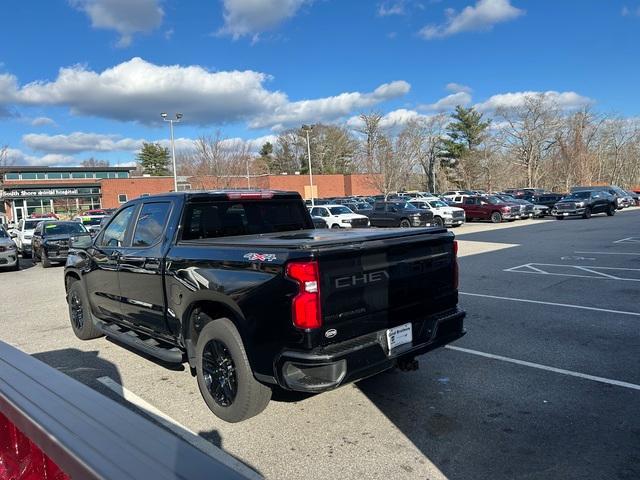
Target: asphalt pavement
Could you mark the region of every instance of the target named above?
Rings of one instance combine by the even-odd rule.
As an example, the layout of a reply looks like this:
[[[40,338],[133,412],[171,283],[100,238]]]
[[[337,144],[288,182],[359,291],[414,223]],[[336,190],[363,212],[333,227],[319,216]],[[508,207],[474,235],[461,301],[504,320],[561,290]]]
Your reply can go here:
[[[134,408],[152,408],[226,451],[267,478],[308,479],[363,478],[539,479],[640,479],[640,305],[640,210],[609,217],[595,216],[589,220],[525,221],[501,225],[473,224],[454,230],[460,241],[460,303],[467,311],[467,335],[452,346],[421,357],[419,371],[387,373],[316,396],[278,393],[263,414],[234,426],[220,421],[208,411],[188,370],[171,370],[103,338],[83,343],[75,338],[70,328],[65,301],[61,267],[46,269],[25,260],[21,272],[0,272],[0,314],[1,338],[109,396]],[[104,385],[105,376],[137,397],[134,407]]]

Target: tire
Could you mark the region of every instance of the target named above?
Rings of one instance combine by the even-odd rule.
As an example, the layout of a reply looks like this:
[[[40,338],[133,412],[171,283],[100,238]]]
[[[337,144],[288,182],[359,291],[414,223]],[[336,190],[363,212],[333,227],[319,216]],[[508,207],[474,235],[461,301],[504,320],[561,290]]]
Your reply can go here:
[[[19,259],[20,258],[16,257],[16,262],[12,269],[14,271],[18,271],[20,270],[20,266]]]
[[[43,268],[48,268],[52,265],[45,251],[43,250],[41,250],[40,256],[41,264]],[[34,255],[34,261],[35,259],[35,253]]]
[[[562,216],[556,216],[556,219],[558,220],[562,220],[566,217]]]
[[[591,216],[591,208],[589,207],[587,207],[584,212],[582,216],[583,219],[589,219]]]
[[[32,258],[32,253],[22,250],[21,254],[23,259],[28,259]]]
[[[442,227],[444,226],[444,222],[442,218],[438,216],[435,216],[432,222],[435,226]]]
[[[234,423],[243,421],[257,415],[265,409],[271,399],[272,389],[260,383],[254,378],[240,334],[232,322],[226,318],[219,318],[208,323],[201,331],[196,347],[196,375],[199,389],[206,404],[215,415],[226,422]],[[214,376],[217,372],[222,378],[218,381]],[[220,372],[221,368],[226,366],[226,371]],[[219,384],[219,389],[214,389],[215,384]],[[207,367],[203,362],[208,358]],[[200,314],[201,318],[207,315]],[[226,382],[227,388],[223,388]]]
[[[606,212],[607,216],[614,216],[616,211],[616,209],[614,205],[612,203],[608,208]]]
[[[330,227],[333,229],[339,229],[341,228],[338,224],[334,224]]]
[[[77,338],[84,340],[88,340],[97,338],[103,335],[99,329],[93,323],[87,296],[85,291],[80,282],[76,280],[71,283],[68,290],[68,304],[70,321],[73,331]]]
[[[410,228],[411,226],[411,224],[409,220],[407,219],[401,219],[399,226],[401,228]]]
[[[492,223],[501,223],[502,221],[502,217],[501,213],[496,211],[492,213],[490,218]]]

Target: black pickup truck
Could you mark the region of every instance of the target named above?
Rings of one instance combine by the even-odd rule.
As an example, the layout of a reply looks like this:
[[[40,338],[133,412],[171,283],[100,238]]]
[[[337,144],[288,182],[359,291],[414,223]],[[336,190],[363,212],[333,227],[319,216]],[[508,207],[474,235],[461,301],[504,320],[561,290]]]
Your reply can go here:
[[[189,363],[205,402],[215,415],[229,422],[239,422],[261,412],[269,402],[273,388],[319,393],[398,366],[405,371],[417,368],[415,357],[462,337],[464,312],[458,308],[456,241],[444,228],[381,230],[316,230],[299,194],[268,191],[183,192],[139,198],[123,205],[96,237],[73,237],[64,276],[72,328],[78,338],[86,340],[105,335],[166,363]]]

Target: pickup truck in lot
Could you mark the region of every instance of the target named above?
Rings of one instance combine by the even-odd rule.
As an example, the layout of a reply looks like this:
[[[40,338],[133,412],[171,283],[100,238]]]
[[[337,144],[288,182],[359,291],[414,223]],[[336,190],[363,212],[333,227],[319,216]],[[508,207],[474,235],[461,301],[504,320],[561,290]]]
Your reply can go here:
[[[519,219],[521,215],[521,210],[520,205],[506,202],[495,196],[469,196],[464,198],[462,203],[456,206],[463,208],[468,221],[475,220],[489,220],[494,223],[500,223],[504,220],[512,220]]]
[[[64,276],[72,330],[79,339],[87,340],[104,335],[166,363],[177,364],[188,362],[205,402],[214,414],[229,422],[242,421],[261,412],[267,406],[274,388],[306,392],[321,392],[397,367],[406,371],[418,368],[415,357],[460,338],[465,332],[463,326],[464,312],[458,308],[457,242],[445,228],[316,230],[299,194],[269,191],[191,191],[139,198],[123,205],[96,237],[73,236]]]

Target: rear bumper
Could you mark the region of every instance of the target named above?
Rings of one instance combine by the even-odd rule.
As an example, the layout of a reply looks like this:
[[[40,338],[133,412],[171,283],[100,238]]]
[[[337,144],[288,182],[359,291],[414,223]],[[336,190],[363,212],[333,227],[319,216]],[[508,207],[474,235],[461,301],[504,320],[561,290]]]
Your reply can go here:
[[[386,345],[386,329],[325,347],[307,351],[284,350],[277,358],[275,364],[276,382],[284,389],[306,392],[320,392],[333,389],[341,385],[363,379],[394,367],[400,358],[421,355],[458,339],[466,333],[463,326],[465,312],[459,309],[454,309],[432,317],[412,322],[414,338],[412,343],[399,347],[391,353]]]

